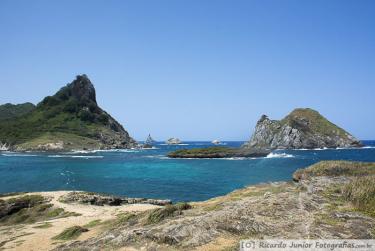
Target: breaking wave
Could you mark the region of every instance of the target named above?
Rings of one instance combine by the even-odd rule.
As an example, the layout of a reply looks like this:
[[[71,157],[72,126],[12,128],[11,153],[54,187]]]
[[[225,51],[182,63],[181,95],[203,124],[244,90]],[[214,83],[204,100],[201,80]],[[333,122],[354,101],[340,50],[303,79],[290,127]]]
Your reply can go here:
[[[92,156],[76,155],[48,155],[49,158],[76,158],[91,159],[98,158],[102,158],[105,156]]]
[[[295,157],[295,156],[291,154],[281,153],[272,153],[268,154],[265,158],[291,158]]]

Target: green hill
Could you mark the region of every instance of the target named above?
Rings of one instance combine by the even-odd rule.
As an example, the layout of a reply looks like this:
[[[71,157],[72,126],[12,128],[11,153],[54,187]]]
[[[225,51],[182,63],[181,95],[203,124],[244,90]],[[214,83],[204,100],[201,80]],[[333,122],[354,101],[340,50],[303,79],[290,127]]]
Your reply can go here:
[[[35,105],[31,103],[26,103],[14,105],[9,103],[2,105],[0,105],[0,121],[2,121],[16,118],[22,116],[23,116],[29,113],[35,109]]]
[[[0,142],[10,144],[16,150],[59,150],[82,149],[96,149],[127,148],[134,147],[136,143],[119,123],[97,105],[95,89],[91,82],[86,75],[80,75],[71,83],[60,89],[55,95],[46,97],[30,112],[16,118],[4,121],[0,121]]]

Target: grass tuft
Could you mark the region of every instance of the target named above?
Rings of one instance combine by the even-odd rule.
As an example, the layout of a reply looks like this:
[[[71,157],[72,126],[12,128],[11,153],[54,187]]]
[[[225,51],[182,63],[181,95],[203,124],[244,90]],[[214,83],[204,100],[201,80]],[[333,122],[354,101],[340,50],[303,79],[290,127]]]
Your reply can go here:
[[[83,226],[86,228],[91,228],[101,224],[103,222],[99,219],[91,221],[85,225]]]
[[[375,217],[375,176],[369,176],[365,177],[360,177],[356,178],[347,185],[343,189],[344,198],[352,203],[358,210],[366,213],[371,216]]]
[[[80,226],[74,226],[66,229],[62,232],[51,239],[58,240],[70,240],[75,239],[80,236],[83,232],[85,232],[89,231],[88,229]]]
[[[32,227],[35,228],[43,229],[52,227],[52,224],[48,222],[43,222],[45,223]]]
[[[375,175],[375,163],[367,162],[362,162],[340,161],[322,161],[307,168],[297,170],[293,175],[293,181],[299,181],[302,179],[307,179],[314,176],[358,176]]]
[[[191,209],[193,207],[189,204],[184,202],[185,203],[178,203],[174,205],[168,205],[163,208],[159,208],[154,210],[148,215],[147,220],[147,224],[154,224],[159,222],[166,218],[182,214],[182,211],[185,210]]]

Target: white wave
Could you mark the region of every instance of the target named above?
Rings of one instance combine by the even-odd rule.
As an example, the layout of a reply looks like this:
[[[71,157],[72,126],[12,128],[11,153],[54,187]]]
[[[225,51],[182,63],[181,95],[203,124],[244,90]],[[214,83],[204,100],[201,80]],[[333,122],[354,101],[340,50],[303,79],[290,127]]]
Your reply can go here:
[[[158,144],[161,145],[166,145],[177,146],[175,145],[180,146],[186,146],[191,144],[182,143],[178,144],[168,144],[164,143],[162,144]]]
[[[231,157],[229,158],[223,158],[221,159],[228,160],[245,160],[250,158],[242,157]],[[220,159],[219,157],[218,159]]]
[[[136,148],[132,148],[130,149],[106,149],[100,150],[102,149],[92,150],[72,150],[71,152],[65,153],[68,154],[90,154],[100,152],[138,152],[141,150]]]
[[[31,154],[26,154],[10,153],[5,153],[1,154],[2,156],[13,157],[34,157],[39,155]]]
[[[265,158],[291,158],[295,157],[295,156],[291,154],[281,153],[272,153],[268,154]]]
[[[161,149],[156,147],[152,147],[150,148],[142,148],[139,150],[154,150]]]
[[[375,146],[366,146],[359,148],[362,149],[360,148],[364,149],[371,149],[375,148]]]
[[[49,158],[80,158],[89,159],[98,158],[102,158],[105,156],[91,156],[75,155],[48,155]]]

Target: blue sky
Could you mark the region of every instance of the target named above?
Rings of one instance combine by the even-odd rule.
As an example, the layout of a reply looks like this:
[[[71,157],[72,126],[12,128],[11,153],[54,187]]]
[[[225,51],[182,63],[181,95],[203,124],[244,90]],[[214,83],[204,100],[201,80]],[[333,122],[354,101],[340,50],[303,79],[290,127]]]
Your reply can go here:
[[[295,107],[310,107],[318,110],[329,119],[361,139],[375,139],[375,98],[375,1],[314,0],[296,1],[283,0],[237,1],[202,0],[170,1],[161,0],[153,1],[33,1],[1,0],[0,5],[0,103],[39,102],[44,96],[53,94],[61,87],[74,79],[77,74],[86,73],[95,85],[99,105],[113,115],[137,140],[144,140],[150,132],[158,141],[177,136],[183,140],[245,140],[249,138],[257,120],[263,114],[268,114],[271,118],[280,119]]]

